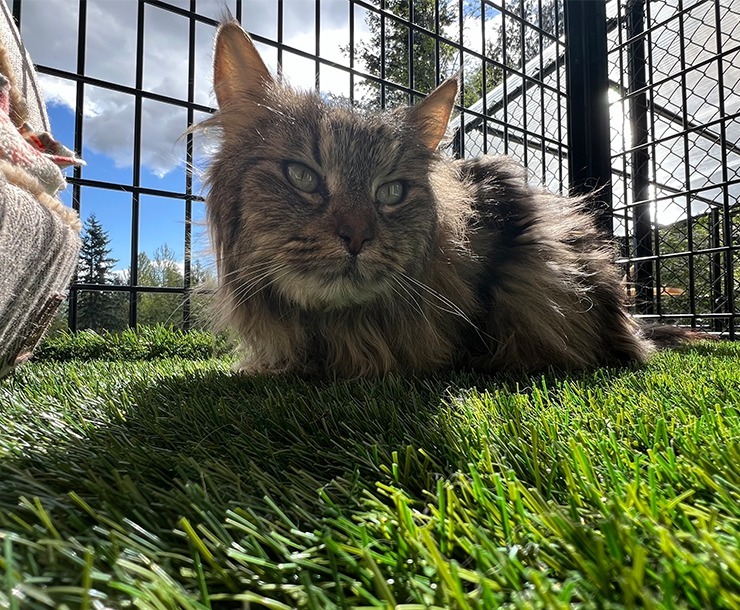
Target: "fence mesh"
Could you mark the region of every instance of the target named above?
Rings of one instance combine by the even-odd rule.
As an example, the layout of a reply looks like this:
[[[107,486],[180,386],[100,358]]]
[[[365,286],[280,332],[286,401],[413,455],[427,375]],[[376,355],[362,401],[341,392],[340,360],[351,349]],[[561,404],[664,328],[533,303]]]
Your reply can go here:
[[[566,32],[567,0],[132,0],[8,0],[40,73],[56,137],[81,151],[89,165],[74,171],[64,200],[79,211],[86,224],[86,245],[97,257],[93,265],[82,265],[71,288],[66,320],[72,327],[117,328],[138,323],[165,322],[186,327],[205,323],[204,298],[191,290],[214,275],[203,224],[204,210],[200,177],[209,144],[182,133],[213,110],[210,80],[211,45],[218,21],[229,11],[251,33],[269,66],[301,88],[317,87],[327,99],[346,98],[365,110],[415,103],[445,78],[459,73],[462,85],[448,153],[465,157],[496,152],[513,155],[526,165],[532,180],[557,193],[569,189],[568,119],[585,110],[569,103],[566,79],[568,42],[582,33]],[[736,205],[740,192],[740,8],[731,0],[611,0],[606,3],[607,53],[611,142],[603,142],[603,154],[611,158],[613,231],[622,248],[621,259],[639,316],[671,319],[734,336],[737,325],[735,300],[739,231]]]
[[[728,0],[633,0],[611,4],[608,51],[611,107],[614,232],[622,239],[623,263],[637,298],[636,311],[645,317],[666,318],[734,337],[738,322],[734,295],[739,277],[737,268],[739,223],[737,204],[740,188],[740,6]]]

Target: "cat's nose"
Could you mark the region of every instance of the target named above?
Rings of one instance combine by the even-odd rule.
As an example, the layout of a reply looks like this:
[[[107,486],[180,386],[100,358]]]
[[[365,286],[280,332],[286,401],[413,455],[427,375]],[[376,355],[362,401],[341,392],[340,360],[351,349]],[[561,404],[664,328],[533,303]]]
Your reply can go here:
[[[364,218],[356,216],[345,216],[337,226],[337,234],[343,242],[349,254],[355,256],[359,254],[363,249],[375,236],[374,222]]]

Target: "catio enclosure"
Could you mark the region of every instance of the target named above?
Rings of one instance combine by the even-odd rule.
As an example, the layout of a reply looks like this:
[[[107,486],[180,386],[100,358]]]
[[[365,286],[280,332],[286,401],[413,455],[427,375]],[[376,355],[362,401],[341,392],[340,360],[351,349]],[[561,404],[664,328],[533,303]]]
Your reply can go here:
[[[416,102],[445,77],[459,73],[462,85],[447,154],[461,156],[497,153],[511,154],[527,166],[532,180],[557,193],[598,191],[593,203],[605,229],[615,237],[637,315],[703,328],[733,339],[740,326],[734,294],[740,278],[740,217],[740,4],[733,0],[273,0],[7,0],[40,73],[55,136],[80,151],[89,164],[70,175],[67,203],[80,211],[86,227],[85,250],[61,325],[109,329],[155,321],[190,327],[204,323],[202,295],[191,290],[214,273],[202,224],[204,213],[200,175],[210,143],[183,132],[213,110],[210,82],[211,41],[225,5],[253,36],[271,69],[279,67],[296,86],[316,87],[327,97],[343,97],[368,110]]]

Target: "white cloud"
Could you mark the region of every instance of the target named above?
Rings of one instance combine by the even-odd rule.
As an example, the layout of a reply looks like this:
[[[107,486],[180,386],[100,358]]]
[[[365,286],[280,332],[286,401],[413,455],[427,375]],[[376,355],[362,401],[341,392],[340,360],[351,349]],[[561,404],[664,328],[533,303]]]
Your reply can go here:
[[[88,0],[85,55],[85,73],[91,77],[131,87],[135,87],[137,38],[136,26],[139,3],[134,0]],[[182,100],[187,100],[188,66],[188,18],[146,4],[143,64],[143,89]],[[76,73],[78,5],[65,0],[23,0],[22,33],[33,60],[39,64]],[[85,147],[111,158],[118,167],[130,167],[133,157],[134,97],[105,87],[85,86],[83,139]],[[181,137],[187,126],[185,109],[145,99],[142,105],[142,164],[161,177],[184,162],[184,143]],[[344,0],[323,0],[321,16],[322,57],[341,63],[348,63],[339,47],[347,43],[348,3]],[[315,53],[314,0],[291,0],[286,2],[285,43],[307,53]],[[213,106],[211,83],[212,42],[215,29],[207,24],[196,23],[195,102]],[[48,102],[75,109],[77,92],[75,81],[41,74],[40,81]],[[247,29],[266,36],[274,29],[274,0],[251,0],[244,22]],[[286,53],[284,72],[289,81],[300,87],[312,87],[315,82],[315,61],[295,61],[295,56]],[[321,90],[346,95],[348,78],[341,70],[322,70]],[[234,11],[233,0],[198,0],[199,14],[218,19],[227,7]],[[358,39],[367,30],[363,21],[356,24]],[[170,0],[171,4],[187,8],[188,2]]]
[[[136,28],[139,3],[135,0],[88,0],[85,57],[85,73],[94,78],[130,87],[135,87],[137,42]],[[143,90],[187,101],[188,83],[188,42],[189,22],[187,18],[151,5],[145,5],[145,31],[143,51]],[[76,72],[78,6],[68,0],[23,0],[22,31],[33,60],[39,64]],[[83,138],[85,147],[111,158],[118,167],[130,167],[133,161],[134,96],[104,87],[85,86]],[[142,105],[142,163],[156,175],[163,176],[184,163],[184,141],[181,137],[186,128],[186,112],[183,108],[145,99]],[[324,59],[348,66],[348,59],[343,51],[349,44],[349,11],[353,6],[345,0],[322,0],[320,19],[320,56]],[[311,55],[316,53],[315,0],[285,0],[284,44]],[[211,82],[212,47],[215,30],[212,26],[197,22],[195,36],[194,101],[202,105],[214,106]],[[244,11],[244,23],[248,30],[271,39],[276,37],[276,0],[250,0]],[[316,81],[316,62],[285,51],[283,55],[283,72],[292,85],[306,89],[314,88]],[[77,93],[75,81],[43,75],[40,79],[48,102],[75,109]],[[323,92],[347,96],[349,92],[349,77],[346,71],[322,65],[320,71],[320,87]],[[481,50],[481,17],[472,13],[464,16],[463,41],[472,50]],[[221,18],[225,7],[234,12],[234,0],[197,0],[198,12],[210,18]],[[370,37],[367,25],[355,6],[355,46]],[[273,47],[258,44],[270,68],[275,69],[277,55]],[[486,21],[486,39],[494,41],[496,18]],[[444,33],[453,40],[459,39],[455,22]],[[188,0],[168,0],[173,5],[188,8]],[[196,158],[204,155],[203,142],[197,142]]]
[[[42,74],[39,79],[47,103],[65,106],[73,109],[75,107],[76,93],[76,86],[74,82],[69,80]]]

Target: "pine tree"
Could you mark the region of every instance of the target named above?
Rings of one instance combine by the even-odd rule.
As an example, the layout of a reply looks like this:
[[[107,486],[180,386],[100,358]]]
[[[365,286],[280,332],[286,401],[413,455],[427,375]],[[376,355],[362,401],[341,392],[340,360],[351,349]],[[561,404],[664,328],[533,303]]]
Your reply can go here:
[[[113,276],[112,271],[118,260],[110,257],[111,250],[109,246],[110,240],[108,232],[103,229],[102,225],[92,213],[85,222],[79,259],[78,272],[78,279],[81,283],[100,284],[107,284],[112,283]]]
[[[430,93],[437,84],[435,49],[436,45],[434,38],[399,21],[387,16],[383,19],[379,13],[370,12],[365,19],[371,34],[369,39],[358,44],[354,53],[359,65],[363,65],[368,73],[379,76],[384,75],[385,79],[403,86],[413,85],[414,90]],[[386,0],[385,6],[386,10],[425,29],[434,32],[436,27],[435,0]],[[358,102],[362,107],[381,108],[381,84],[369,80],[363,83],[364,95]],[[454,73],[456,52],[451,46],[440,45],[439,55],[440,71],[440,80]],[[408,104],[408,94],[391,86],[386,86],[384,99],[386,107],[394,107]],[[439,26],[441,30],[453,23],[453,14],[450,0],[440,0]],[[409,48],[413,49],[412,73],[409,74]],[[349,54],[349,48],[344,48],[345,54]]]
[[[379,77],[383,66],[385,80],[407,86],[411,83],[409,72],[409,54],[410,40],[413,50],[413,89],[429,93],[437,83],[436,44],[434,38],[409,27],[402,22],[386,15],[383,28],[380,13],[370,12],[365,19],[371,36],[357,45],[354,54],[358,64]],[[503,81],[503,65],[521,70],[523,66],[549,44],[549,39],[540,37],[539,32],[530,27],[522,28],[520,20],[508,15],[498,15],[494,28],[495,35],[486,44],[483,54],[489,61],[485,61],[485,88],[483,76],[483,62],[476,58],[465,58],[463,73],[464,84],[463,105],[470,106]],[[560,35],[563,30],[562,4],[551,0],[542,0],[541,7],[538,0],[504,0],[506,9],[515,15],[553,35]],[[435,0],[386,0],[385,9],[405,20],[409,20],[413,6],[413,23],[432,32],[436,29]],[[440,42],[439,49],[439,80],[452,76],[460,69],[459,52],[452,46]],[[452,0],[439,0],[439,25],[441,34],[457,39],[458,33],[449,29],[456,22],[455,12],[460,4]],[[364,107],[375,108],[381,107],[381,85],[374,81],[363,82],[365,94],[358,104]],[[390,107],[408,104],[408,94],[386,84],[385,105]],[[464,0],[463,5],[463,20],[481,19],[481,7],[478,1]],[[344,52],[349,55],[349,49],[345,47]]]
[[[553,36],[559,37],[564,32],[564,15],[563,11],[564,3],[551,0],[542,0],[540,13],[540,0],[505,0],[504,7],[519,19],[507,14],[505,18],[500,17],[496,28],[496,42],[489,50],[490,57],[498,63],[522,71],[526,63],[538,56],[542,50],[552,42],[544,36],[541,41],[539,31],[534,28],[520,25],[522,17],[526,23],[539,27],[545,32]]]
[[[78,265],[77,281],[84,284],[107,285],[113,284],[115,277],[113,271],[115,265],[118,261],[110,256],[111,250],[109,233],[105,231],[95,215],[91,214],[85,222]],[[108,291],[92,290],[83,290],[77,293],[77,325],[79,329],[87,328],[99,331],[104,329],[113,330],[120,330],[127,324],[123,313],[122,302],[125,298],[126,294]]]

